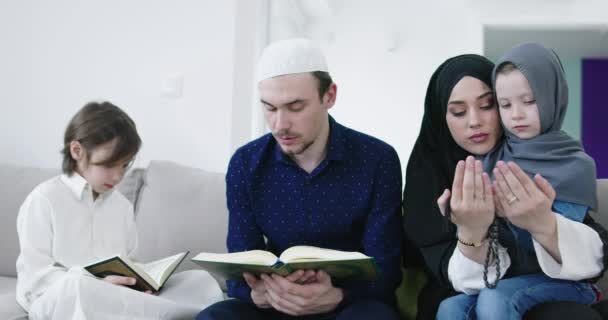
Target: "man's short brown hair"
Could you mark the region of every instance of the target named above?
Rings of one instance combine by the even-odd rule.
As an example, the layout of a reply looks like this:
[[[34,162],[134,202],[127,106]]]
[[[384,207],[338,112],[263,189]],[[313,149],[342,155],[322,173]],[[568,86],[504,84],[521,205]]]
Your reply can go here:
[[[325,94],[329,89],[329,88],[333,82],[333,80],[329,74],[328,72],[320,71],[315,71],[310,73],[316,78],[318,82],[318,88],[319,98],[322,99]]]

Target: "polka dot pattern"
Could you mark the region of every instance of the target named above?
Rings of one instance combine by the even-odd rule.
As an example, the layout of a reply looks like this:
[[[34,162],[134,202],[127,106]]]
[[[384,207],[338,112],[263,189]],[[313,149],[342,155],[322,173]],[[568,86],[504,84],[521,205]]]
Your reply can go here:
[[[374,258],[382,273],[380,278],[372,282],[357,282],[336,284],[349,291],[349,297],[358,295],[378,297],[391,297],[401,278],[400,259],[402,238],[401,221],[401,171],[399,158],[393,148],[380,140],[344,127],[330,118],[331,131],[326,159],[309,174],[281,151],[272,135],[268,134],[240,148],[231,159],[226,177],[229,214],[229,226],[227,244],[230,252],[258,249],[268,250],[278,255],[287,248],[297,245],[309,245],[348,251],[360,251]],[[242,281],[228,281],[228,292],[230,296],[250,301],[249,287]]]

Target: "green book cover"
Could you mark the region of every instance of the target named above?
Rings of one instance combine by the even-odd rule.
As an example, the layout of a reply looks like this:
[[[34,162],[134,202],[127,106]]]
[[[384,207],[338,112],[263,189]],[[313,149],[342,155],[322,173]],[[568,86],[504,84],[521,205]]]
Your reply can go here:
[[[285,276],[297,270],[324,270],[334,279],[373,280],[378,276],[379,272],[373,258],[358,252],[349,252],[305,246],[297,246],[288,249],[278,258],[270,252],[257,250],[225,254],[202,253],[193,258],[192,261],[209,272],[224,279],[240,279],[245,271],[257,276],[264,273],[269,274],[273,273]]]

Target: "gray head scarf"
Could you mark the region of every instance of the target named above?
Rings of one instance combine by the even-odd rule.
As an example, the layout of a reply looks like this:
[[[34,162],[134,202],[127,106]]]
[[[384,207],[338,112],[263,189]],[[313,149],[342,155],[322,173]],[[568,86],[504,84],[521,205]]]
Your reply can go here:
[[[595,209],[597,208],[596,177],[595,161],[585,153],[580,143],[561,130],[562,124],[567,110],[568,94],[568,88],[561,63],[558,57],[552,50],[548,49],[537,43],[524,43],[508,51],[496,64],[492,74],[492,80],[495,87],[496,75],[496,70],[506,63],[513,63],[528,81],[537,104],[541,125],[541,134],[531,139],[522,140],[504,128],[506,138],[504,143],[493,150],[483,158],[484,169],[491,173],[497,161],[512,161],[516,163],[531,177],[538,173],[548,180],[556,191],[556,200],[579,204]]]

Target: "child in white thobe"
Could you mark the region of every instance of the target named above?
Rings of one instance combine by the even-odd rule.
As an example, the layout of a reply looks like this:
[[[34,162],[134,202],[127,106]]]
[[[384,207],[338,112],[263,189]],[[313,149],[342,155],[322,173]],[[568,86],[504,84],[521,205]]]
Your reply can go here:
[[[17,301],[28,312],[31,319],[191,319],[204,307],[222,299],[222,293],[217,283],[208,273],[198,270],[175,274],[167,282],[158,296],[134,290],[128,287],[135,279],[115,276],[102,279],[96,278],[83,269],[84,265],[112,255],[132,255],[137,245],[137,234],[132,205],[122,194],[113,188],[122,178],[132,159],[139,149],[140,141],[133,122],[123,111],[109,103],[90,103],[80,110],[72,120],[66,132],[65,142],[63,174],[42,183],[33,190],[23,203],[18,214],[17,227],[21,251],[17,261]]]

